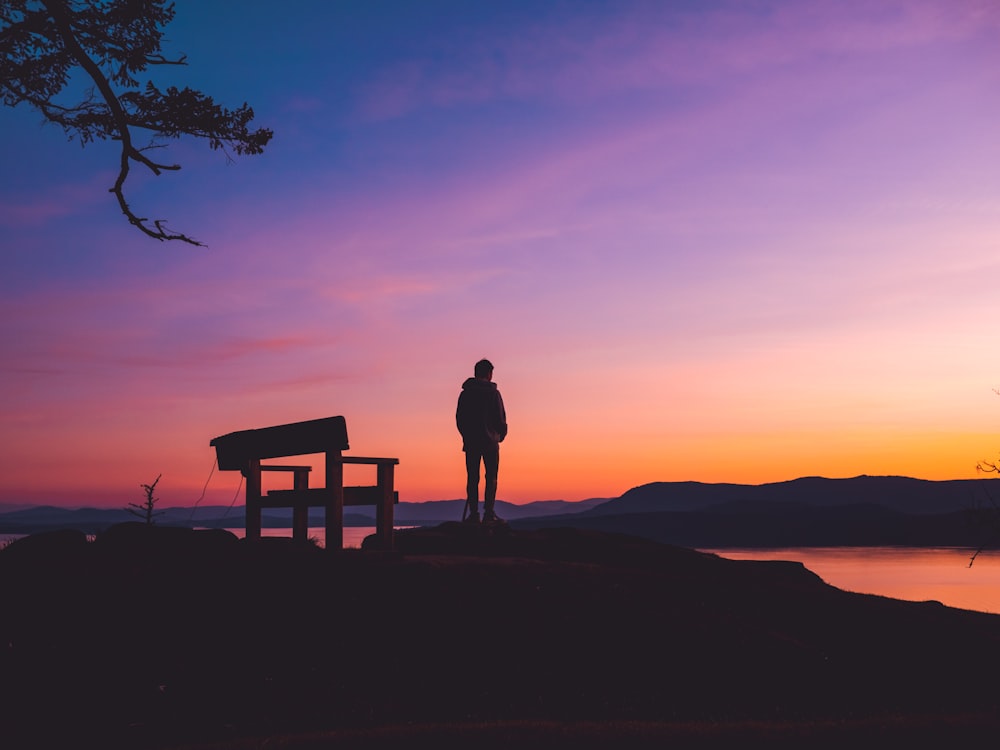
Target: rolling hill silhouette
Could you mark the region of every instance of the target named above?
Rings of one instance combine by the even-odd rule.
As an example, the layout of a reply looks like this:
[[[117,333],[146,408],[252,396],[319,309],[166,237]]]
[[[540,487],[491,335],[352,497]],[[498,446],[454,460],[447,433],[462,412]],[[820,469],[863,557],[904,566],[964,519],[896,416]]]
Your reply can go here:
[[[1000,667],[1000,616],[850,593],[829,586],[798,563],[735,561],[634,537],[575,529],[486,531],[454,523],[397,533],[397,551],[353,550],[330,552],[289,539],[239,540],[230,533],[128,524],[113,527],[90,543],[80,531],[29,536],[0,550],[0,644],[0,700],[4,713],[4,740],[15,747],[257,747],[274,742],[283,747],[508,747],[515,737],[527,748],[672,747],[689,732],[697,747],[732,747],[753,740],[769,747],[892,746],[900,741],[967,744],[1000,731],[995,675]]]
[[[942,546],[977,547],[990,542],[989,531],[976,519],[975,510],[989,501],[990,480],[927,481],[903,477],[862,476],[848,479],[805,478],[763,485],[713,484],[693,482],[660,482],[633,488],[618,498],[571,516],[553,516],[513,521],[517,528],[532,529],[568,526],[632,534],[665,543],[699,548],[829,546]]]

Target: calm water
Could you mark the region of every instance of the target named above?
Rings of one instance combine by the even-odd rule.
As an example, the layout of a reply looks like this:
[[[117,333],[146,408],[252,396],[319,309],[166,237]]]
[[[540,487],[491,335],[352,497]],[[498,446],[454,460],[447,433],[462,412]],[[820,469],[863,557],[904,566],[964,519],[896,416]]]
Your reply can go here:
[[[878,548],[853,547],[849,548],[817,548],[704,550],[730,559],[787,560],[800,562],[828,583],[844,590],[916,601],[936,600],[948,606],[1000,614],[1000,551],[983,552],[969,568],[972,551],[967,549]]]
[[[1000,614],[1000,550],[981,553],[970,569],[969,562],[972,551],[965,549],[877,548],[849,547],[845,548],[817,548],[704,550],[730,559],[785,560],[800,562],[828,583],[844,590],[916,601],[935,600],[949,606]],[[344,532],[344,547],[359,548],[364,538],[375,532],[374,527],[345,527]],[[326,540],[323,527],[311,527],[308,534],[322,546]],[[263,529],[262,534],[269,536],[290,536],[290,529]],[[244,528],[228,529],[241,538],[244,534]],[[0,545],[16,537],[0,535]]]

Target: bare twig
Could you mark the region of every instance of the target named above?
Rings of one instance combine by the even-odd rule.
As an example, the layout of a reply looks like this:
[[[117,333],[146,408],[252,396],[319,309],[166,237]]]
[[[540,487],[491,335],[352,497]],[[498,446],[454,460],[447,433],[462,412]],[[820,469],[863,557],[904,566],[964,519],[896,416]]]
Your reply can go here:
[[[974,508],[971,512],[976,523],[991,532],[987,537],[977,548],[970,558],[969,564],[970,568],[981,553],[987,549],[995,546],[1000,537],[1000,505],[984,485],[984,491],[989,507],[988,509]],[[977,471],[987,473],[1000,473],[1000,465],[993,462],[980,461],[977,465]]]
[[[150,484],[140,484],[146,495],[145,501],[141,504],[133,503],[129,503],[125,510],[134,515],[144,519],[147,525],[152,525],[154,516],[162,515],[162,512],[154,512],[155,505],[158,500],[154,495],[155,488],[163,474],[161,474]]]

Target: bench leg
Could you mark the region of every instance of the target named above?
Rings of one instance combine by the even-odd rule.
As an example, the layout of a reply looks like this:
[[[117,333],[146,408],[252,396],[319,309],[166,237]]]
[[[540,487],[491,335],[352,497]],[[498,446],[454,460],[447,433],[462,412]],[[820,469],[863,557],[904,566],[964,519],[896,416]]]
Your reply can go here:
[[[245,523],[247,540],[259,540],[261,535],[261,471],[259,459],[251,459],[246,474],[246,491],[245,506],[246,518]]]
[[[293,539],[299,541],[305,542],[308,538],[308,533],[309,511],[308,505],[299,503],[293,506]],[[308,471],[295,470],[293,480],[293,488],[296,490],[304,490],[308,488]]]
[[[329,492],[325,512],[326,538],[326,550],[341,550],[343,546],[343,512],[344,502],[343,465],[339,451],[326,453],[326,485]]]
[[[300,541],[306,541],[308,538],[308,523],[309,519],[308,514],[308,506],[302,505],[295,505],[293,508],[293,539]]]
[[[394,512],[394,465],[386,463],[378,465],[378,474],[377,483],[380,495],[376,509],[376,533],[380,549],[391,550],[393,546]]]

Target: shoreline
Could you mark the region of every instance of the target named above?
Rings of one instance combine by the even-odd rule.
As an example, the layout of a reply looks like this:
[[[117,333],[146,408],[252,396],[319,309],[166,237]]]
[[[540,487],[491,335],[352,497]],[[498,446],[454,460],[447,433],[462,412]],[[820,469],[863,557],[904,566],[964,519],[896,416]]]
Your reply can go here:
[[[12,720],[7,736],[18,741],[98,742],[106,747],[235,746],[259,737],[295,737],[293,747],[332,747],[330,738],[358,732],[360,747],[388,747],[394,731],[441,738],[457,747],[462,737],[544,737],[554,747],[595,747],[634,726],[634,747],[683,728],[709,727],[704,741],[717,744],[754,725],[765,735],[791,738],[841,725],[863,736],[904,736],[913,723],[939,717],[941,733],[999,724],[994,676],[1000,667],[1000,616],[843,592],[796,563],[737,561],[627,536],[566,528],[538,531],[488,530],[456,523],[398,533],[396,551],[347,550],[337,553],[283,539],[248,543],[225,533],[131,525],[114,528],[91,543],[74,533],[18,542],[0,551],[0,584],[6,594],[0,629],[0,698]]]

